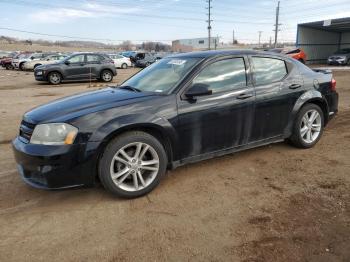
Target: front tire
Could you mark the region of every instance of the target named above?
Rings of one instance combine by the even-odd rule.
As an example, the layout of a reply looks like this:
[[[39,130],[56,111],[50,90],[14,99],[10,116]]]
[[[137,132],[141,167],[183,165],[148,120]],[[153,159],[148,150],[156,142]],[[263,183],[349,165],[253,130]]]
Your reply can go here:
[[[323,133],[324,125],[324,117],[323,112],[319,106],[315,104],[307,104],[301,108],[297,115],[296,119],[294,123],[292,137],[291,135],[290,140],[293,145],[299,148],[310,148],[314,146],[320,139]]]
[[[6,64],[5,68],[7,69],[5,70],[12,70],[15,68],[10,64]]]
[[[24,71],[24,63],[22,63],[19,65],[19,69],[22,71]]]
[[[62,75],[60,73],[56,72],[51,72],[50,74],[49,72],[48,79],[49,83],[53,85],[57,85],[61,83],[62,79]]]
[[[163,146],[156,138],[147,133],[139,131],[133,131],[122,134],[110,142],[106,148],[99,162],[99,177],[104,188],[113,194],[120,197],[127,198],[134,198],[142,196],[153,190],[159,183],[166,171],[167,161],[167,157]]]

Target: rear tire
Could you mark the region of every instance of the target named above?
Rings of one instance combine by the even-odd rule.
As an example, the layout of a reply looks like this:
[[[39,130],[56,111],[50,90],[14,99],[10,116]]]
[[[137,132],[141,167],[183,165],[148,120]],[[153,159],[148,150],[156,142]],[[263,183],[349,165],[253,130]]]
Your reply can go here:
[[[12,70],[15,68],[10,64],[6,64],[5,66],[6,70]]]
[[[139,131],[133,131],[122,134],[111,141],[106,148],[99,162],[98,174],[101,182],[105,189],[115,195],[124,198],[134,198],[142,196],[152,191],[159,183],[166,171],[167,161],[167,156],[163,146],[156,138],[147,133]]]
[[[101,73],[100,80],[104,82],[111,82],[113,79],[113,73],[109,70],[103,70]]]
[[[315,104],[305,104],[299,111],[297,115],[293,126],[292,135],[289,140],[295,146],[299,148],[303,148],[305,149],[313,147],[320,139],[323,133],[324,125],[324,117],[323,112],[319,106]]]
[[[52,72],[48,74],[48,82],[53,85],[57,85],[61,83],[62,81],[62,75],[58,72]]]
[[[127,69],[128,67],[129,66],[125,63],[124,62],[121,66],[122,69]]]

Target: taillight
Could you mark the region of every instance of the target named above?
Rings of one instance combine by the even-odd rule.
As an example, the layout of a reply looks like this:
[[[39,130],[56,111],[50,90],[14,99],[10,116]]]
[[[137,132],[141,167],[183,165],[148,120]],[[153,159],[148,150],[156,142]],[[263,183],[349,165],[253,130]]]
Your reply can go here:
[[[333,78],[332,77],[331,84],[331,91],[336,91],[336,80]]]

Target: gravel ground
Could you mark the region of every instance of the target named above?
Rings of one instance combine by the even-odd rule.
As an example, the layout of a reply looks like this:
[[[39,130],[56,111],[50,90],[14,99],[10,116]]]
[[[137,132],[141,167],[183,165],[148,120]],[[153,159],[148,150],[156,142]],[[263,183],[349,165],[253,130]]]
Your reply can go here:
[[[55,87],[35,82],[32,73],[0,70],[0,261],[194,261],[316,261],[350,261],[350,84],[350,72],[345,70],[334,72],[340,97],[340,112],[325,130],[323,137],[315,148],[301,151],[283,143],[258,148],[182,167],[168,173],[156,190],[147,196],[133,200],[124,200],[112,197],[100,186],[93,188],[58,191],[43,191],[28,187],[20,179],[16,171],[10,141],[17,133],[22,114],[35,106],[63,96],[103,87],[97,82],[63,84]],[[120,70],[115,82],[119,82],[137,71],[134,69]]]

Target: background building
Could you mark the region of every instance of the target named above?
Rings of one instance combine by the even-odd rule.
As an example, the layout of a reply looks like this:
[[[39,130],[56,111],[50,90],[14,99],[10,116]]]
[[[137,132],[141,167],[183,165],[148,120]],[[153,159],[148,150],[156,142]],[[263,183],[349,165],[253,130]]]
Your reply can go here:
[[[326,62],[328,56],[332,54],[338,50],[342,48],[350,48],[350,18],[342,18],[340,19],[336,19],[307,23],[299,24],[297,30],[297,38],[296,45],[301,48],[306,52],[307,56],[307,63],[321,63]]]
[[[195,50],[203,50],[208,49],[208,38],[206,37],[204,38],[182,39],[172,41],[172,50],[175,52],[187,52]],[[212,37],[211,40],[211,49],[215,49],[215,45],[219,45],[219,37]]]

